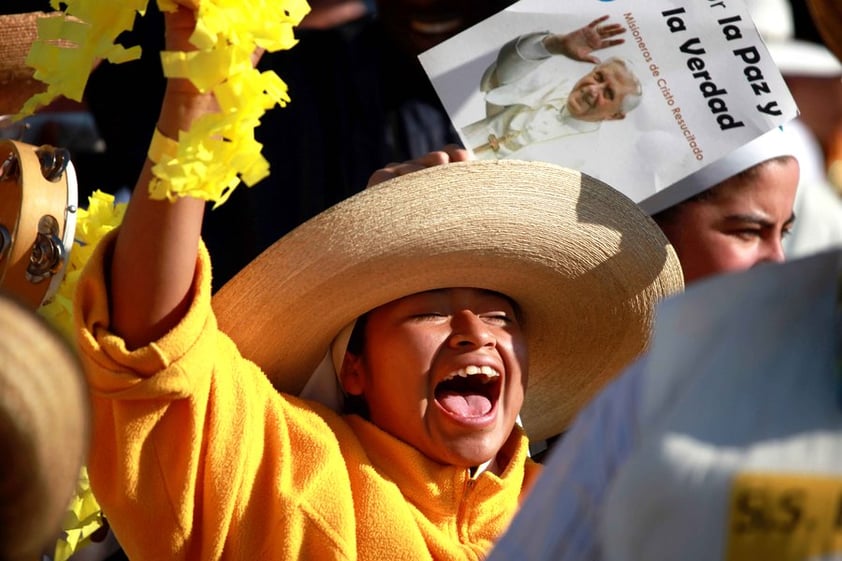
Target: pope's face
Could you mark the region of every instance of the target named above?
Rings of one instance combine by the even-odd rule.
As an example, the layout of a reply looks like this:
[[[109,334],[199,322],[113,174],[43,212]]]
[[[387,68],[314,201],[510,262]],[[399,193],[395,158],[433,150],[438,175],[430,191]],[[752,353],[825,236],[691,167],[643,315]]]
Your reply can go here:
[[[624,115],[621,109],[622,102],[626,95],[637,90],[635,81],[629,70],[619,61],[609,61],[597,65],[574,85],[567,99],[567,108],[573,117],[582,121],[597,122],[608,120],[622,119]]]
[[[368,405],[371,421],[382,429],[419,450],[439,463],[467,467],[479,465],[493,458],[510,435],[523,402],[526,383],[527,354],[525,340],[514,306],[509,299],[496,293],[472,288],[452,288],[414,294],[375,309],[366,317],[364,349],[360,356],[347,355],[342,370],[342,384],[348,393],[363,396]]]
[[[748,269],[760,263],[784,261],[782,239],[788,233],[794,219],[793,208],[799,174],[798,164],[794,158],[766,163],[757,169],[755,174],[746,178],[733,178],[720,185],[706,198],[689,201],[679,206],[666,222],[659,224],[677,252],[687,284],[715,274]]]

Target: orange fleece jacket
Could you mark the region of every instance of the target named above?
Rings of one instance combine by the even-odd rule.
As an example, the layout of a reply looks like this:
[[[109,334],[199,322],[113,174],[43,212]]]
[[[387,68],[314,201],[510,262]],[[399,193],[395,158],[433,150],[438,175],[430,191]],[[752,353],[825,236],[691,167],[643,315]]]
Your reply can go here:
[[[323,407],[277,392],[257,366],[242,357],[231,340],[218,329],[211,307],[210,263],[203,247],[197,264],[192,304],[185,318],[170,333],[144,348],[128,352],[123,341],[110,332],[104,268],[114,237],[104,240],[79,283],[75,311],[80,349],[93,397],[94,433],[88,466],[93,490],[125,551],[132,560],[199,560],[354,559],[367,560],[482,559],[511,519],[540,467],[527,458],[527,438],[517,429],[500,452],[510,459],[502,477],[486,472],[471,480],[466,469],[440,465],[359,417],[342,417]]]

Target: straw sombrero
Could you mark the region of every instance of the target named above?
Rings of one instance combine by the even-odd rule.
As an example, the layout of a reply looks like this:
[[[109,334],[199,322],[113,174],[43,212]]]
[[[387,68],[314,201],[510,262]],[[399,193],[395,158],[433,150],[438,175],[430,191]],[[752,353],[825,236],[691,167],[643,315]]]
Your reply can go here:
[[[656,301],[683,288],[682,273],[673,249],[653,221],[629,199],[606,184],[572,170],[545,163],[507,160],[453,163],[402,176],[363,191],[320,214],[280,239],[219,290],[213,300],[220,327],[234,339],[244,356],[259,364],[279,390],[298,395],[342,328],[362,314],[393,299],[429,289],[464,286],[495,290],[511,297],[521,306],[530,355],[529,381],[521,417],[530,438],[541,439],[560,433],[585,401],[647,346]]]
[[[61,337],[27,305],[3,293],[0,299],[0,386],[0,483],[0,559],[38,559],[45,545],[54,541],[74,491],[88,443],[89,413],[86,389],[79,364],[74,353]]]
[[[26,65],[26,59],[32,44],[37,37],[37,19],[49,15],[42,12],[31,12],[22,14],[0,15],[0,115],[15,115],[30,97],[45,90],[47,85],[34,78],[34,69]]]

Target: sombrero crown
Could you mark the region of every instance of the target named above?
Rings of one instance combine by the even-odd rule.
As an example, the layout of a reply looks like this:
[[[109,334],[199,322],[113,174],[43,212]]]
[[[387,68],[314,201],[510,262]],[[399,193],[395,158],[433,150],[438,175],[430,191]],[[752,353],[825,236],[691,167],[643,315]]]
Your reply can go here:
[[[682,273],[674,251],[653,221],[632,201],[608,185],[586,175],[547,163],[510,161],[455,163],[406,175],[365,190],[318,215],[275,243],[228,283],[213,298],[221,328],[231,335],[243,354],[261,366],[279,390],[298,394],[342,327],[364,313],[394,299],[430,289],[463,286],[495,290],[514,299],[521,308],[530,357],[528,389],[521,416],[530,438],[541,439],[562,432],[582,404],[647,346],[656,301],[683,288]]]
[[[0,60],[0,116],[16,114],[31,96],[46,89],[46,85],[41,82],[34,77],[34,69],[26,65],[26,58],[32,44],[37,37],[37,20],[48,15],[40,11],[20,14],[8,14],[0,15]]]

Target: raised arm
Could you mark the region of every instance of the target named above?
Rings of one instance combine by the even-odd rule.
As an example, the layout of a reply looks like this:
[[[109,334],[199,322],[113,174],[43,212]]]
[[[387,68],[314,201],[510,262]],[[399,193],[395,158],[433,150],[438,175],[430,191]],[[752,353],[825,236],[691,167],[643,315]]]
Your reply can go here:
[[[605,15],[592,21],[586,26],[565,34],[549,34],[541,42],[551,55],[562,55],[577,61],[597,63],[601,60],[592,53],[595,51],[622,44],[624,39],[615,37],[624,33],[627,29],[618,23],[606,23],[609,16]]]
[[[498,87],[516,82],[537,68],[545,61],[554,56],[562,56],[578,61],[598,64],[601,60],[592,53],[599,50],[622,44],[625,39],[617,37],[627,31],[623,25],[616,23],[607,23],[608,15],[595,19],[585,26],[568,33],[533,32],[521,35],[510,41],[501,48],[495,61],[486,71],[481,80],[480,90],[486,92]]]
[[[152,163],[147,159],[134,190],[117,239],[111,265],[110,296],[113,331],[124,338],[129,348],[137,348],[159,338],[177,323],[187,308],[191,283],[194,273],[205,201],[185,196],[174,202],[151,200],[148,195]],[[198,117],[215,110],[216,104],[211,94],[200,94],[186,79],[169,79],[157,124],[158,131],[168,138],[177,139],[179,130],[187,130]],[[189,8],[180,8],[177,12],[166,14],[166,49],[171,50],[194,50],[188,41],[195,24],[195,13]]]

